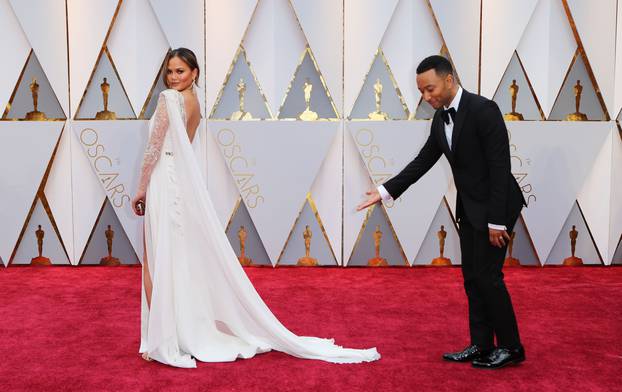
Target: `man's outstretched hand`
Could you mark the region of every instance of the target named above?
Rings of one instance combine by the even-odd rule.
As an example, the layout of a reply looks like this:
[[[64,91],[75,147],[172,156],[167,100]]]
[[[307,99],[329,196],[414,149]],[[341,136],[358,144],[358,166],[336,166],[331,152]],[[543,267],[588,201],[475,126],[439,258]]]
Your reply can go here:
[[[367,191],[366,194],[368,197],[367,201],[364,202],[357,207],[357,211],[360,211],[368,207],[381,201],[381,197],[377,189],[372,189],[374,190]]]

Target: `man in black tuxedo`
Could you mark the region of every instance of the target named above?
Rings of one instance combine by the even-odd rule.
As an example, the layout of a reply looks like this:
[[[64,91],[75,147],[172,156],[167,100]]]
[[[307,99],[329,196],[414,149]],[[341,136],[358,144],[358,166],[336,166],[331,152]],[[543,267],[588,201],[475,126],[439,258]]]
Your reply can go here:
[[[457,191],[456,213],[459,229],[464,285],[468,300],[471,343],[464,351],[444,354],[443,358],[450,361],[471,362],[475,367],[496,368],[524,361],[525,353],[520,341],[516,320],[509,294],[504,283],[502,269],[509,236],[525,202],[520,189],[511,171],[508,134],[501,112],[495,102],[462,89],[455,80],[451,63],[443,56],[430,56],[422,61],[417,68],[417,85],[423,97],[436,111],[433,118],[429,137],[417,156],[397,175],[376,189],[367,192],[368,200],[357,207],[359,211],[382,200],[396,199],[411,185],[421,178],[438,160],[443,153],[450,163]]]

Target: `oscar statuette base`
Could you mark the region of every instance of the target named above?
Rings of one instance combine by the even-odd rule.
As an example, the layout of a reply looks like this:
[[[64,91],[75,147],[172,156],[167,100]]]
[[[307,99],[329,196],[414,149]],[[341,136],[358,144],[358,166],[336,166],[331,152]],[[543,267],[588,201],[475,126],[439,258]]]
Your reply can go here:
[[[565,119],[567,121],[587,121],[588,119],[586,114],[584,113],[580,113],[576,112],[574,113],[568,114]]]
[[[375,111],[377,112],[372,112],[368,114],[368,118],[371,120],[376,121],[384,121],[389,119],[389,117],[387,113],[379,111]]]
[[[504,116],[504,120],[507,121],[523,121],[524,119],[523,115],[521,113],[515,112],[509,112],[511,113],[506,113]]]
[[[115,112],[107,111],[99,111],[101,112],[97,112],[95,118],[97,120],[116,120],[116,114]]]
[[[519,266],[521,265],[519,260],[513,257],[507,257],[504,262],[504,267],[514,267]]]
[[[442,257],[438,257],[434,259],[433,259],[431,263],[429,264],[432,266],[451,266],[452,264],[450,259],[448,258]]]
[[[300,114],[298,117],[299,120],[306,121],[316,121],[319,117],[317,113],[312,111],[308,109],[307,109],[301,113]]]
[[[379,257],[375,257],[373,258],[368,260],[368,261],[367,265],[373,267],[386,267],[389,265],[386,259]]]
[[[47,120],[47,119],[46,115],[42,112],[38,111],[31,111],[26,114],[25,119],[29,121],[43,121]]]
[[[297,262],[297,266],[311,267],[318,266],[318,260],[314,258],[304,256],[306,257],[301,257]]]
[[[121,263],[119,259],[115,257],[110,256],[106,256],[100,260],[100,265],[107,266],[117,266],[121,265]]]
[[[566,266],[579,266],[583,265],[582,259],[578,257],[574,256],[572,256],[565,259],[564,258],[563,265]]]
[[[47,266],[52,264],[49,258],[41,256],[37,256],[39,257],[32,258],[31,261],[30,265],[37,266]]]
[[[252,260],[249,258],[245,256],[239,256],[238,259],[241,265],[244,266],[251,266],[252,264]]]

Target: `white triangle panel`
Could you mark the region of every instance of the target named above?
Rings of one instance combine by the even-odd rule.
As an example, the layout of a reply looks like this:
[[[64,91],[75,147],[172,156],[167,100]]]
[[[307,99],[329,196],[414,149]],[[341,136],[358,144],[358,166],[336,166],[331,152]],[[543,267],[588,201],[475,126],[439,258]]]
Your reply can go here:
[[[135,0],[128,2],[123,2],[120,8],[114,25],[108,39],[107,46],[134,111],[137,115],[141,110],[153,84],[154,78],[157,76],[169,46],[151,6],[148,0]]]
[[[342,167],[343,128],[341,125],[338,132],[333,140],[326,156],[310,189],[311,197],[315,203],[328,239],[337,259],[337,263],[341,264],[342,211]]]
[[[96,221],[98,215],[106,198],[106,195],[99,181],[99,179],[92,169],[87,155],[84,153],[80,136],[83,130],[89,128],[86,122],[74,121],[67,124],[71,140],[71,185],[72,183],[71,201],[73,208],[73,230],[74,236],[73,247],[74,251],[73,256],[70,255],[73,264],[78,264],[87,244],[88,240]],[[89,144],[88,131],[82,135],[86,144]]]
[[[312,2],[304,0],[292,0],[291,3],[296,13],[299,22],[314,55],[321,73],[325,79],[329,92],[339,111],[341,111],[342,95],[342,79],[343,7],[343,3],[332,0],[317,0]]]
[[[297,66],[301,60],[307,42],[298,22],[294,10],[288,0],[264,0],[259,2],[243,41],[248,59],[264,92],[272,113],[277,113],[285,97],[290,82],[293,78]]]
[[[577,45],[565,11],[561,1],[555,0],[540,0],[537,5],[519,43],[517,51],[540,104],[546,117],[549,115],[563,82],[569,66],[576,51]]]
[[[228,70],[232,62],[256,7],[258,0],[232,0],[227,2],[227,6],[223,7],[219,0],[206,0],[205,44],[207,53],[206,60],[206,69],[210,69],[206,74],[206,85],[207,97],[206,106],[209,112],[214,105],[217,95],[221,88]]]
[[[0,37],[0,53],[9,53],[12,55],[4,56],[0,64],[0,72],[3,76],[0,79],[0,112],[4,112],[7,104],[16,86],[20,74],[26,63],[31,47],[20,25],[8,0],[0,0]]]
[[[443,43],[439,32],[434,22],[434,17],[426,0],[419,0],[415,1],[400,1],[385,32],[380,45],[395,78],[398,86],[410,111],[414,112],[422,94],[417,90],[416,77],[416,67],[425,57],[440,53]]]
[[[611,176],[612,187],[610,217],[609,244],[609,252],[610,258],[604,262],[610,264],[622,237],[622,202],[620,202],[622,199],[622,138],[616,136],[614,131],[612,146],[612,178]],[[622,245],[618,249],[622,251]]]
[[[479,52],[480,24],[480,0],[447,1],[441,0],[430,0],[431,5],[445,42],[451,55],[463,87],[468,90],[474,92],[478,92]]]
[[[208,121],[206,137],[208,140],[207,146],[208,168],[207,184],[209,193],[223,228],[225,229],[230,219],[237,201],[240,196],[240,193],[230,173],[227,162],[221,153],[216,137],[217,133],[216,129],[226,123],[219,121]]]
[[[614,110],[614,75],[615,65],[617,0],[586,1],[582,0],[566,0],[577,30],[606,106],[611,117],[615,117]]]
[[[74,224],[73,220],[72,189],[72,141],[74,137],[70,125],[66,125],[62,132],[54,160],[51,167],[44,190],[45,195],[53,215],[60,234],[71,263],[75,265],[74,258],[74,234],[73,230]]]
[[[185,0],[172,10],[173,3],[167,0],[150,0],[151,5],[156,16],[171,48],[185,47],[193,51],[197,57],[200,65],[202,75],[205,75],[206,68],[204,64],[205,55],[204,50],[206,17],[208,29],[213,20],[211,18],[214,11],[206,12],[203,0]],[[234,1],[227,1],[226,6],[222,6],[222,2],[220,8],[233,8]],[[226,31],[222,31],[221,39],[227,37]],[[207,5],[213,3],[218,0],[207,0]]]
[[[350,113],[352,109],[373,59],[398,3],[398,0],[345,0],[344,38],[344,67],[346,71],[344,75],[344,113]]]
[[[541,260],[546,260],[557,237],[598,155],[610,132],[610,124],[605,122],[526,122],[515,121],[506,123],[511,135],[510,144],[512,171],[523,191],[528,207],[523,210],[523,217],[533,240],[534,245]]]
[[[143,239],[142,218],[135,215],[131,206],[131,201],[135,194],[138,184],[144,149],[147,143],[148,121],[84,121],[74,127],[74,131],[80,142],[82,149],[88,158],[93,171],[98,177],[100,185],[106,194],[122,226],[137,254],[142,254],[143,246]]]
[[[418,153],[430,134],[430,121],[414,121],[366,122],[350,122],[348,128],[359,150],[362,159],[374,184],[380,185],[400,172]],[[442,157],[434,167],[397,200],[384,203],[391,222],[409,261],[414,259],[428,231],[429,226],[433,219],[443,196],[447,191],[451,175],[451,171],[448,162]]]
[[[616,33],[615,64],[614,87],[614,111],[610,114],[612,118],[619,116],[622,109],[622,23],[618,23]],[[617,20],[622,22],[622,2],[618,2],[617,9]]]
[[[69,90],[67,48],[66,9],[64,0],[11,0],[12,7],[47,77],[65,113],[69,113]]]
[[[234,179],[272,262],[276,262],[307,193],[308,193],[333,140],[340,126],[339,122],[300,122],[293,128],[291,122],[240,122],[223,122],[221,127],[211,127],[213,132]]]
[[[356,211],[356,207],[367,199],[365,192],[375,188],[365,164],[362,159],[358,148],[351,133],[350,128],[357,122],[346,122],[344,133],[344,191],[343,202],[344,206],[343,219],[343,264],[346,265],[353,251],[358,236],[364,221],[367,211]]]
[[[612,186],[613,156],[612,151],[614,138],[619,139],[617,127],[613,125],[607,138],[593,164],[591,171],[586,180],[577,198],[585,219],[589,227],[597,247],[604,260],[609,261],[613,255],[609,253],[610,231],[610,221],[612,217],[610,209],[612,206]]]
[[[0,132],[3,136],[3,141],[0,145],[0,167],[13,169],[0,171],[0,182],[3,190],[0,194],[0,239],[0,254],[3,261],[7,264],[31,206],[63,127],[64,122],[52,122],[39,122],[35,124],[28,122],[0,122]]]
[[[519,42],[535,8],[537,0],[532,0],[517,2],[513,0],[497,0],[495,1],[484,1],[482,9],[482,29],[481,70],[481,87],[480,94],[492,99],[507,66]]]
[[[69,43],[70,81],[71,90],[70,94],[71,110],[71,116],[73,117],[81,100],[103,44],[119,2],[118,0],[106,0],[91,2],[76,0],[67,0],[68,31]]]

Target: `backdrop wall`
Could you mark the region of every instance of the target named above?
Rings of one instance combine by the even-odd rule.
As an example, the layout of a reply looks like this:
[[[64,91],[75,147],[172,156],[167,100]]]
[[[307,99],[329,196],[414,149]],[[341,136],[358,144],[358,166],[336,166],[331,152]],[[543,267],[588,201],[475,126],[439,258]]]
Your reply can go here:
[[[183,46],[194,50],[201,64],[200,96],[204,120],[194,146],[223,227],[239,255],[241,235],[245,236],[245,254],[257,265],[297,265],[309,247],[309,264],[364,266],[377,255],[393,266],[427,265],[440,254],[439,239],[444,237],[444,256],[460,264],[458,237],[454,220],[455,192],[448,163],[444,158],[400,199],[356,213],[365,191],[393,176],[414,157],[428,136],[432,110],[422,99],[415,82],[415,67],[429,54],[442,54],[451,59],[463,88],[494,99],[504,113],[518,112],[524,121],[508,121],[513,171],[529,203],[516,227],[512,254],[524,265],[561,264],[571,253],[571,233],[576,235],[575,253],[586,264],[622,264],[622,141],[619,122],[622,105],[622,3],[615,0],[262,0],[120,0],[0,0],[0,51],[4,54],[0,67],[0,258],[4,265],[27,264],[40,253],[54,264],[97,264],[110,252],[125,264],[139,263],[142,256],[142,219],[132,215],[130,201],[136,188],[143,150],[158,94],[164,87],[160,76],[167,49]],[[104,91],[108,109],[117,119],[95,119],[104,109]],[[588,120],[567,122],[567,116],[578,111]]]

